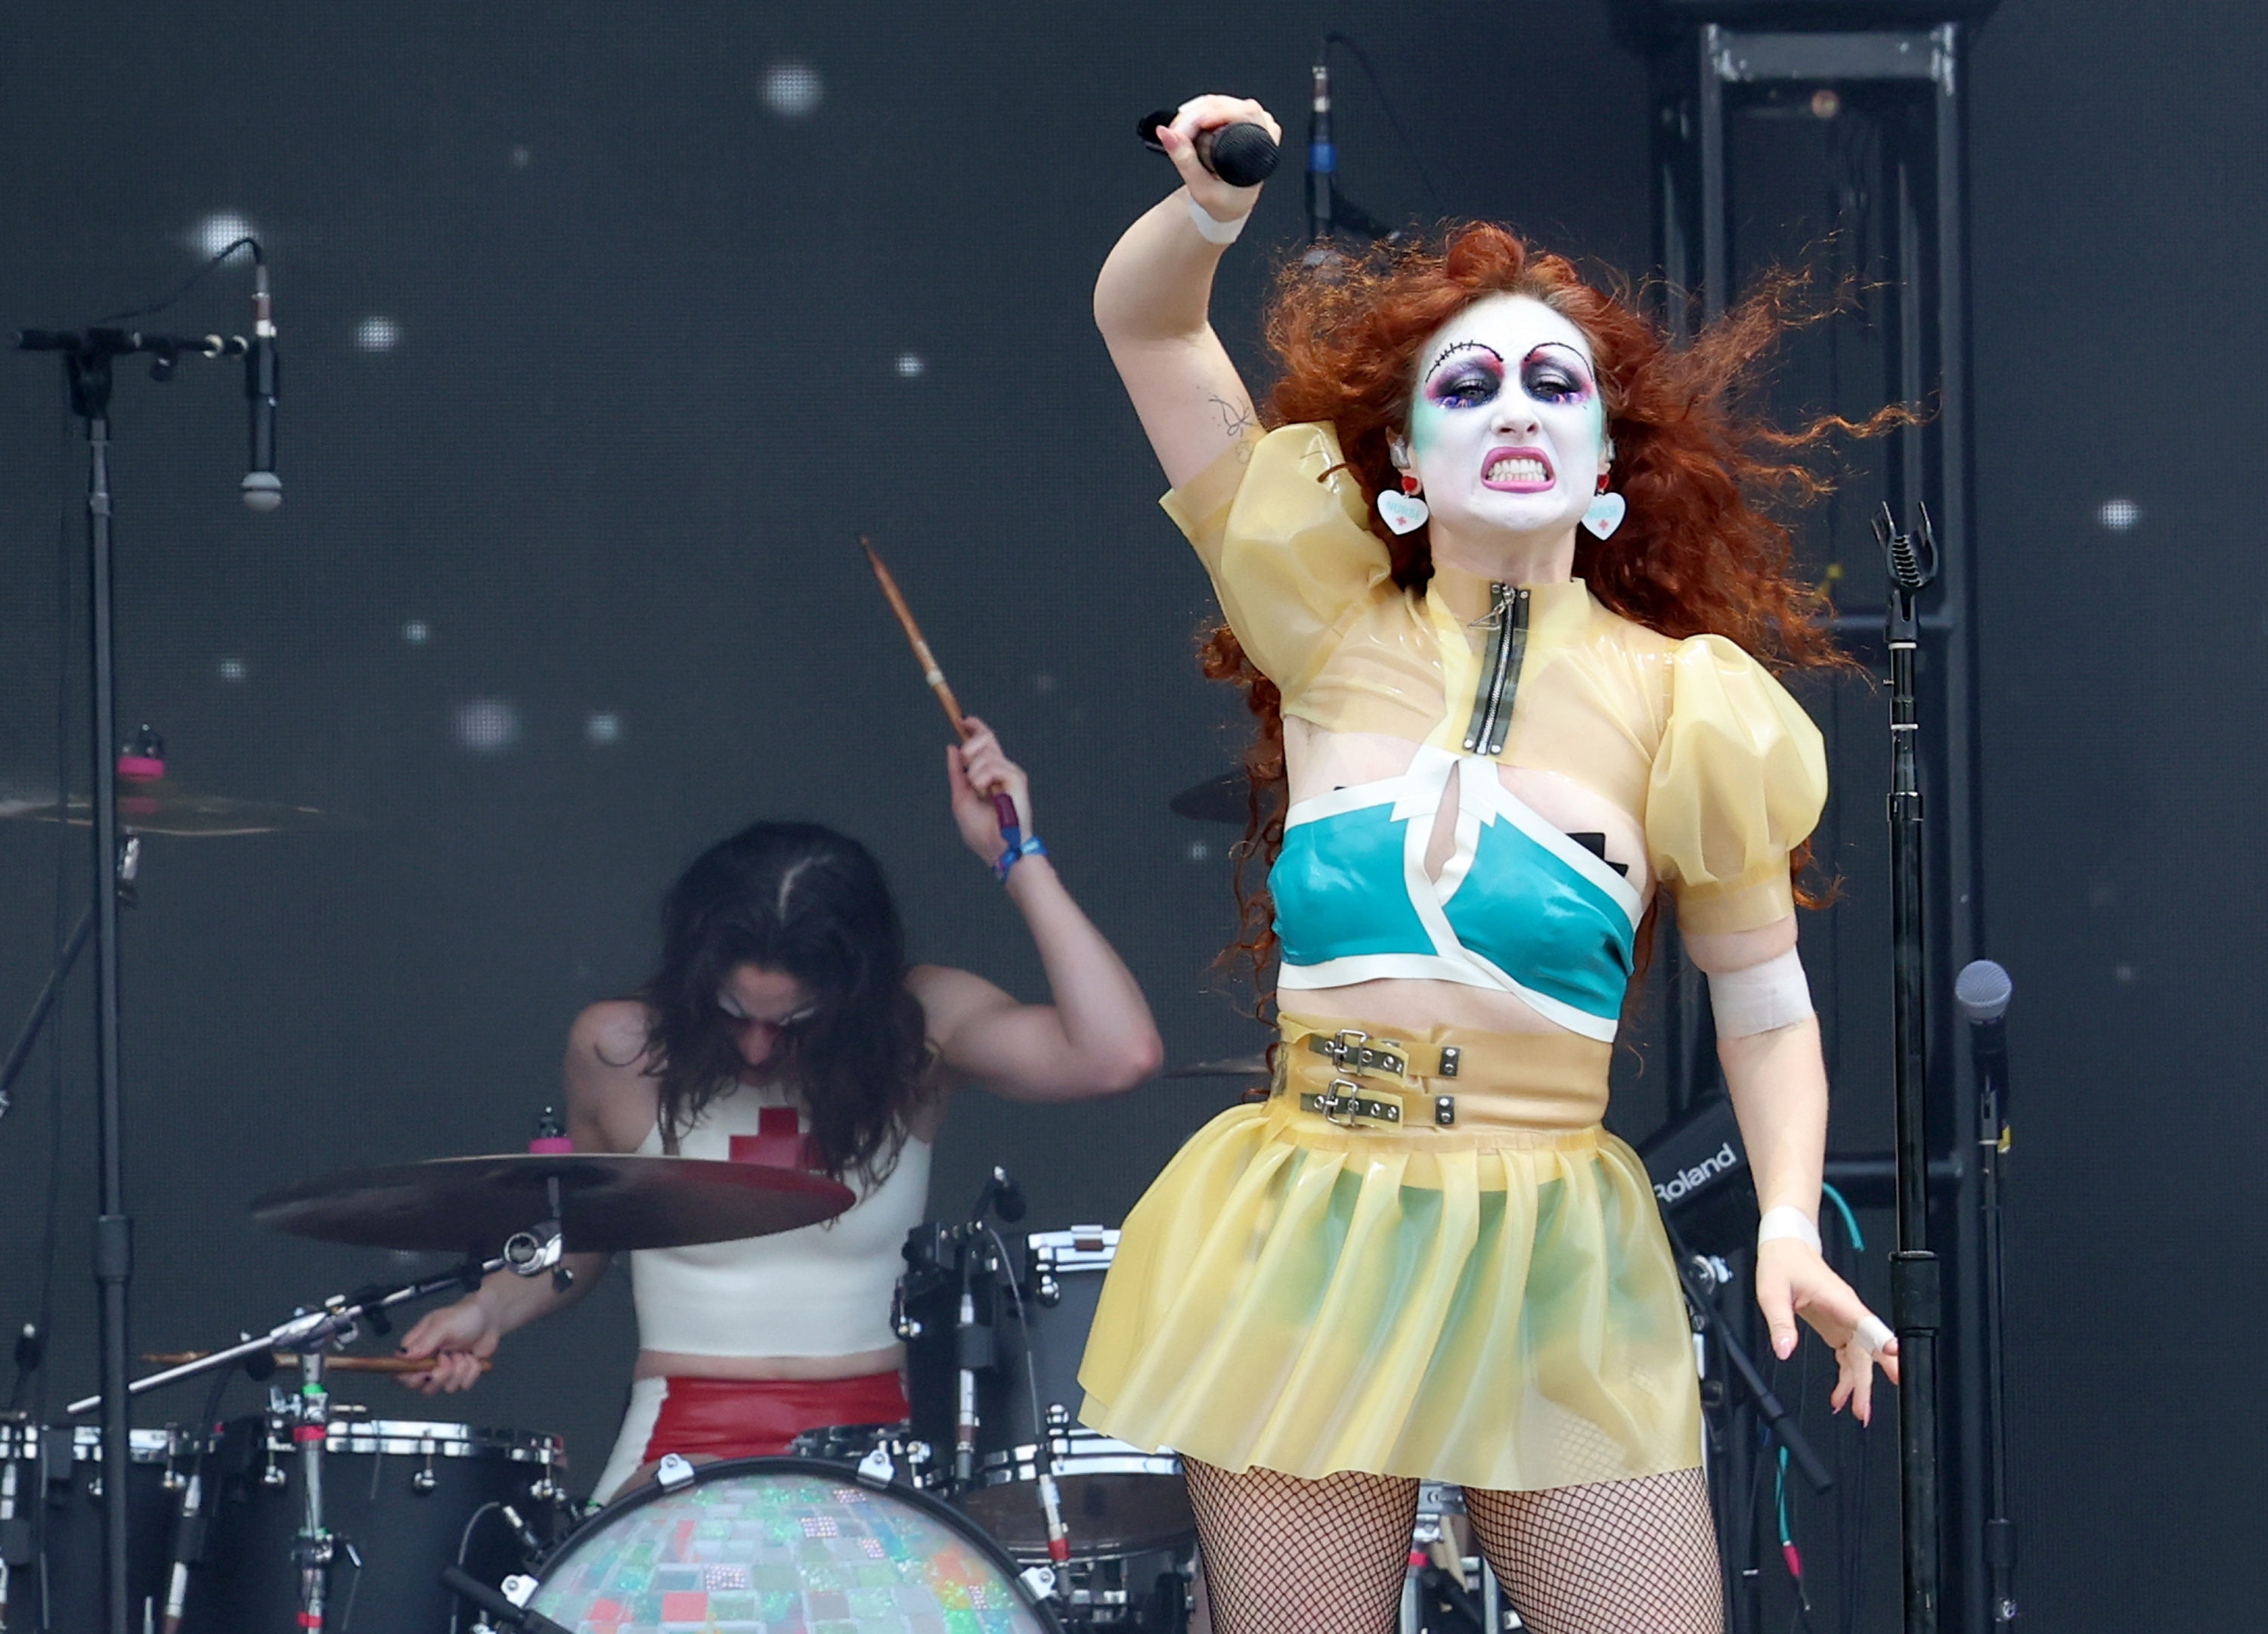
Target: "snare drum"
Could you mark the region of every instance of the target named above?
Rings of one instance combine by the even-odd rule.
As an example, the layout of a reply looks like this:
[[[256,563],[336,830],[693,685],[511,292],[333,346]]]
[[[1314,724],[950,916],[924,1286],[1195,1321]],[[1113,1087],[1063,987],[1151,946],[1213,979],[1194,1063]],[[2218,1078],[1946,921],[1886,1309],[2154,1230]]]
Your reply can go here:
[[[628,1494],[580,1527],[546,1564],[530,1608],[576,1634],[608,1634],[633,1629],[823,1629],[851,1634],[874,1630],[966,1630],[970,1634],[1058,1634],[1058,1623],[1021,1582],[1014,1562],[973,1524],[935,1498],[900,1484],[869,1486],[837,1463],[798,1457],[759,1457],[701,1465],[671,1488],[652,1483]]]
[[[1083,1395],[1076,1378],[1104,1277],[1114,1257],[1119,1233],[1094,1226],[1067,1230],[998,1238],[987,1233],[961,1245],[961,1252],[979,1256],[968,1279],[984,1329],[975,1347],[977,1422],[976,1464],[968,1483],[955,1482],[952,1499],[1021,1560],[1045,1560],[1049,1541],[1037,1483],[1042,1439],[1049,1446],[1072,1557],[1084,1561],[1182,1549],[1194,1537],[1194,1522],[1177,1457],[1149,1453],[1074,1424]],[[954,1274],[922,1276],[924,1265],[941,1266],[937,1228],[917,1231],[904,1300],[913,1436],[936,1448],[939,1468],[953,1470],[963,1345],[957,1321],[961,1278]],[[996,1242],[1005,1247],[1010,1262],[1000,1266]]]
[[[0,1566],[6,1591],[0,1597],[0,1629],[95,1630],[103,1626],[102,1431],[97,1426],[47,1426],[7,1418],[0,1421]],[[129,1624],[138,1629],[162,1614],[173,1515],[196,1448],[195,1438],[171,1428],[130,1432],[128,1502]]]
[[[490,1583],[528,1568],[530,1550],[501,1512],[509,1504],[542,1548],[565,1530],[563,1441],[556,1436],[435,1423],[340,1416],[328,1424],[321,1475],[325,1527],[335,1538],[327,1619],[333,1629],[440,1630],[448,1627],[453,1596],[438,1582],[441,1568],[454,1564]],[[227,1424],[205,1479],[209,1533],[203,1562],[192,1573],[184,1624],[187,1634],[228,1634],[295,1627],[300,1604],[292,1545],[304,1517],[303,1475],[288,1419],[270,1415],[242,1418]]]

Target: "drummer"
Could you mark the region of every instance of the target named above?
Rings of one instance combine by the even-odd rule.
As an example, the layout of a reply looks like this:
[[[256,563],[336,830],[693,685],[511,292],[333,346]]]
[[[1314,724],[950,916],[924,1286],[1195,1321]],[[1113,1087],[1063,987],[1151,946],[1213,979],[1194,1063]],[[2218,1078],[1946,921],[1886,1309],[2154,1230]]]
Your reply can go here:
[[[946,753],[953,814],[964,841],[994,871],[1027,923],[1048,976],[1053,1004],[1025,1005],[973,972],[906,962],[901,920],[878,864],[858,842],[813,823],[757,822],[695,860],[666,896],[659,968],[633,997],[593,1005],[571,1027],[564,1070],[569,1134],[577,1151],[728,1159],[821,1171],[851,1188],[857,1201],[835,1220],[777,1235],[630,1255],[640,1342],[625,1422],[593,1497],[602,1502],[646,1478],[666,1453],[695,1460],[783,1454],[797,1433],[826,1425],[896,1423],[909,1415],[891,1303],[908,1232],[924,1218],[932,1152],[954,1090],[973,1083],[1016,1101],[1067,1101],[1125,1091],[1155,1073],[1162,1046],[1143,996],[1124,964],[1074,902],[1035,840],[1005,856],[989,788],[1011,794],[1025,835],[1034,835],[1027,778],[974,717],[968,739]],[[427,1314],[401,1340],[404,1356],[433,1358],[431,1371],[403,1377],[429,1395],[469,1388],[504,1336],[583,1297],[601,1276],[608,1255],[570,1253],[571,1285],[499,1271],[466,1299]]]

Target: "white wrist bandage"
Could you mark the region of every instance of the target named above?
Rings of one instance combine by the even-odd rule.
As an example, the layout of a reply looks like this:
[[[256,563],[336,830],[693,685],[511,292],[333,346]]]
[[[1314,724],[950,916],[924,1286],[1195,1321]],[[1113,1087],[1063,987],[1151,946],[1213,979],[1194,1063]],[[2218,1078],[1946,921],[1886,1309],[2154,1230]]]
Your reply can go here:
[[[1760,1220],[1756,1240],[1759,1248],[1768,1241],[1781,1239],[1793,1239],[1803,1242],[1815,1253],[1822,1251],[1822,1239],[1815,1222],[1800,1210],[1791,1205],[1780,1205],[1765,1211]]]
[[[1854,1332],[1853,1340],[1870,1354],[1880,1356],[1894,1336],[1892,1330],[1878,1317],[1870,1313],[1861,1318]]]
[[[1220,221],[1205,210],[1194,195],[1185,194],[1190,217],[1197,232],[1209,242],[1219,246],[1231,245],[1240,237],[1249,215],[1226,222]]]
[[[1716,1033],[1719,1038],[1741,1038],[1800,1022],[1815,1014],[1807,978],[1797,951],[1792,947],[1782,954],[1743,969],[1708,975],[1708,983]]]

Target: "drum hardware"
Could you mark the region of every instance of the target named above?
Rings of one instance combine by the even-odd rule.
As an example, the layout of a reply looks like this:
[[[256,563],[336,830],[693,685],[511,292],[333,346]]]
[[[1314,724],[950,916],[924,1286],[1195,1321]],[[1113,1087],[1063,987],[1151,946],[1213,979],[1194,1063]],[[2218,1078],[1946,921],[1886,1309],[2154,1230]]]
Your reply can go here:
[[[990,1365],[976,1370],[972,1475],[949,1480],[950,1501],[992,1533],[1018,1561],[1053,1567],[1067,1596],[1093,1583],[1094,1563],[1184,1548],[1195,1533],[1177,1459],[1145,1452],[1077,1426],[1077,1370],[1102,1278],[1115,1255],[1118,1233],[1093,1225],[1005,1240],[990,1230],[928,1224],[909,1233],[901,1302],[914,1435],[939,1441],[961,1428],[960,1299],[966,1284],[976,1327],[990,1341]],[[1046,1503],[1050,1486],[1069,1524],[1058,1541]]]
[[[493,1616],[504,1626],[523,1629],[529,1634],[571,1634],[565,1627],[532,1610],[521,1601],[517,1601],[508,1593],[488,1586],[455,1565],[444,1566],[438,1579],[453,1593],[474,1602],[480,1609],[482,1619],[473,1625],[474,1634],[486,1629],[491,1634],[496,1627],[486,1620]],[[530,1580],[514,1578],[505,1579],[508,1586]]]
[[[1452,1483],[1421,1482],[1400,1620],[1400,1634],[1498,1634],[1524,1626],[1506,1604],[1491,1567],[1479,1552],[1464,1523],[1467,1511],[1463,1490]]]
[[[394,1374],[425,1372],[432,1365],[429,1359],[393,1355],[357,1355],[333,1354],[327,1362],[329,1371]],[[202,1359],[209,1352],[191,1351],[186,1351],[141,1353],[143,1362],[171,1365]],[[272,1362],[276,1366],[296,1365],[297,1354],[286,1351],[272,1352]],[[484,1373],[493,1370],[493,1359],[482,1358],[478,1369]]]
[[[302,1309],[265,1333],[246,1338],[228,1348],[207,1352],[131,1382],[128,1393],[137,1395],[241,1362],[272,1368],[271,1354],[281,1351],[302,1358],[356,1339],[364,1321],[381,1332],[390,1326],[387,1313],[396,1306],[449,1292],[476,1288],[485,1275],[505,1267],[500,1257],[484,1262],[469,1262],[443,1275],[390,1286],[372,1284],[349,1295],[332,1295],[314,1310]],[[65,1411],[75,1417],[101,1405],[98,1395],[70,1402]]]

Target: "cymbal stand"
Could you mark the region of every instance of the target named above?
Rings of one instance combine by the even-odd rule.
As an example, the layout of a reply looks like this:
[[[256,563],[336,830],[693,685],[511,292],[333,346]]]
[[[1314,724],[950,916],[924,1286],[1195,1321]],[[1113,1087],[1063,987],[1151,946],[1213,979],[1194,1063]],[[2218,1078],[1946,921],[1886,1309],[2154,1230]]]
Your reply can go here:
[[[316,1634],[323,1628],[329,1568],[338,1542],[324,1526],[321,1476],[328,1428],[328,1395],[323,1383],[324,1352],[319,1346],[300,1352],[301,1379],[291,1431],[302,1473],[303,1520],[292,1549],[299,1589],[299,1629]]]
[[[373,1284],[350,1295],[333,1295],[317,1309],[300,1312],[267,1332],[130,1382],[127,1393],[136,1396],[276,1350],[308,1353],[352,1340],[364,1319],[381,1333],[391,1325],[386,1314],[400,1306],[450,1292],[478,1289],[481,1280],[496,1270],[518,1268],[502,1255],[483,1262],[469,1261],[447,1273],[389,1288]],[[73,1417],[103,1405],[103,1397],[96,1395],[70,1403],[64,1410]]]

